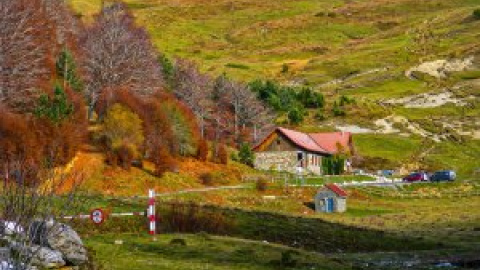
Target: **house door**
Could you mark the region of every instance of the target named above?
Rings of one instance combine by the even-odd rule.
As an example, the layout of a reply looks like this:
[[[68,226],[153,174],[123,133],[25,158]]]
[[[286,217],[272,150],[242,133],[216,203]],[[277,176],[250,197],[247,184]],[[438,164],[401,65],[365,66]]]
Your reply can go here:
[[[334,199],[332,198],[327,198],[326,201],[326,212],[329,213],[333,213],[334,211]]]

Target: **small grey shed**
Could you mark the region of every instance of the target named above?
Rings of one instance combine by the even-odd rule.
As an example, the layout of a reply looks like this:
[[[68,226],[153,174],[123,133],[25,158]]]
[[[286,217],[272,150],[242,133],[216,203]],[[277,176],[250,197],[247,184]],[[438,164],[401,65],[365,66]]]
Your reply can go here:
[[[318,191],[314,198],[315,206],[315,211],[318,212],[332,213],[333,212],[339,212],[341,213],[346,211],[347,207],[347,194],[345,190],[334,184],[326,184],[323,188]]]

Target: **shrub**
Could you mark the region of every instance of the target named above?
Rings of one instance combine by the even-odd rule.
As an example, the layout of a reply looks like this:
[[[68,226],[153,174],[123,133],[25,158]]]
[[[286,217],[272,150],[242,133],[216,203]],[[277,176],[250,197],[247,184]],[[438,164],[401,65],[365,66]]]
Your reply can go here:
[[[106,163],[111,166],[115,168],[118,164],[118,158],[117,154],[112,151],[108,150],[106,153]]]
[[[326,118],[324,114],[323,110],[318,110],[315,114],[315,119],[319,121],[324,121]]]
[[[473,16],[476,20],[480,20],[480,8],[478,8],[474,10],[472,14]]]
[[[324,174],[329,175],[339,175],[343,173],[344,171],[345,158],[341,156],[337,155],[334,155],[334,156],[322,158],[322,169]]]
[[[228,163],[228,152],[226,146],[223,144],[222,143],[219,147],[218,153],[219,163],[222,164],[227,165]]]
[[[335,100],[332,110],[332,112],[334,116],[345,116],[346,114],[346,113],[343,107],[339,106],[337,102]]]
[[[186,240],[181,238],[176,238],[172,239],[169,243],[170,245],[174,245],[185,246],[187,245]]]
[[[254,165],[255,158],[254,154],[252,150],[248,144],[245,143],[241,145],[238,155],[239,159],[239,161],[243,164],[253,167]]]
[[[264,179],[260,179],[256,181],[256,186],[255,186],[257,191],[261,192],[265,192],[268,188],[268,181]]]
[[[295,107],[289,111],[288,114],[288,118],[291,124],[300,124],[304,119],[303,109],[302,111],[299,107]]]
[[[286,267],[296,267],[298,262],[294,257],[299,255],[299,252],[294,250],[286,250],[288,251],[283,251],[281,254],[281,261],[280,259],[281,266]]]
[[[239,153],[233,152],[232,152],[230,156],[230,159],[236,162],[240,162],[240,160],[238,154]]]
[[[233,221],[221,212],[214,209],[207,208],[194,203],[171,202],[160,206],[158,208],[157,216],[162,217],[159,228],[164,232],[196,233],[202,232],[212,234],[222,235],[231,232],[233,228]]]
[[[340,106],[342,106],[350,104],[355,104],[356,102],[354,98],[350,98],[344,95],[343,94],[340,98],[339,103]]]
[[[311,88],[307,87],[305,87],[301,89],[297,95],[297,98],[300,103],[307,108],[320,108],[324,107],[324,98],[323,94],[316,92],[314,92]]]
[[[130,109],[119,104],[114,104],[107,112],[104,122],[102,134],[106,139],[107,147],[111,150],[118,153],[121,148],[122,153],[128,148],[129,153],[133,158],[138,156],[138,150],[142,145],[144,141],[142,122],[138,115],[131,111]]]
[[[200,175],[199,178],[202,184],[208,186],[212,186],[214,181],[213,176],[211,173],[204,173]]]
[[[157,149],[157,153],[155,153],[153,160],[155,164],[155,170],[154,174],[159,177],[162,177],[164,173],[168,172],[172,172],[176,170],[177,169],[175,160],[170,154],[165,147],[160,147]]]
[[[203,162],[207,161],[208,155],[208,145],[206,140],[205,139],[201,139],[199,143],[197,155],[198,160],[203,161]]]
[[[251,68],[250,67],[246,65],[237,63],[228,63],[224,66],[228,68],[241,69],[247,70]]]
[[[333,18],[337,17],[337,14],[334,12],[328,12],[327,15],[328,17]]]
[[[131,167],[133,159],[134,159],[134,151],[129,145],[125,144],[122,144],[116,151],[116,153],[118,157],[118,162],[121,167],[126,170],[129,171]]]

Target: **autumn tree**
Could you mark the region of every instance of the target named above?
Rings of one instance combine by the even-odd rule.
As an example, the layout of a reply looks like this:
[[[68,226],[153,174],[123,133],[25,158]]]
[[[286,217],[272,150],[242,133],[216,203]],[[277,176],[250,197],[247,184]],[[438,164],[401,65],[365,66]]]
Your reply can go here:
[[[193,156],[197,151],[199,139],[200,141],[199,128],[196,119],[192,112],[188,107],[171,96],[166,94],[161,94],[155,98],[159,102],[161,109],[166,116],[171,127],[172,134],[176,140],[176,143],[178,147],[178,153],[182,156]]]
[[[142,120],[133,112],[129,109],[119,104],[115,104],[108,110],[104,120],[102,134],[106,140],[106,144],[110,151],[116,153],[124,168],[129,169],[132,159],[139,156],[139,149],[142,145],[144,141],[144,138],[142,126]]]
[[[118,2],[104,8],[91,26],[87,27],[81,40],[81,45],[84,56],[82,63],[86,79],[86,94],[91,112],[103,90],[110,89],[115,89],[128,86],[134,93],[141,95],[150,95],[163,87],[161,67],[157,60],[151,41],[146,31],[142,28],[137,26],[133,17],[124,4]]]
[[[16,111],[25,111],[31,109],[34,102],[41,93],[48,90],[48,85],[49,81],[53,76],[53,69],[54,57],[51,47],[56,43],[53,31],[53,26],[46,13],[42,0],[0,0],[0,39],[1,43],[0,50],[0,102],[6,105],[7,107]]]

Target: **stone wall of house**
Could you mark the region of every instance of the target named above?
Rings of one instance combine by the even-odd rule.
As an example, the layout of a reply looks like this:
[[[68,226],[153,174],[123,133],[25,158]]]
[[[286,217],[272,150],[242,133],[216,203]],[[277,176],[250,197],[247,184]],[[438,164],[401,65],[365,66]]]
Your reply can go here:
[[[260,152],[256,153],[255,160],[255,168],[261,170],[272,170],[285,171],[289,172],[294,173],[296,172],[297,158],[297,151],[273,151],[271,152]]]
[[[269,151],[267,152],[257,152],[255,160],[255,168],[261,170],[267,170],[286,171],[292,173],[297,173],[296,167],[301,164],[298,160],[299,151]],[[321,166],[321,161],[322,157],[318,155],[302,152],[304,159],[303,166],[305,174],[314,174],[319,175],[322,173]],[[318,159],[318,165],[311,161],[315,155]]]

